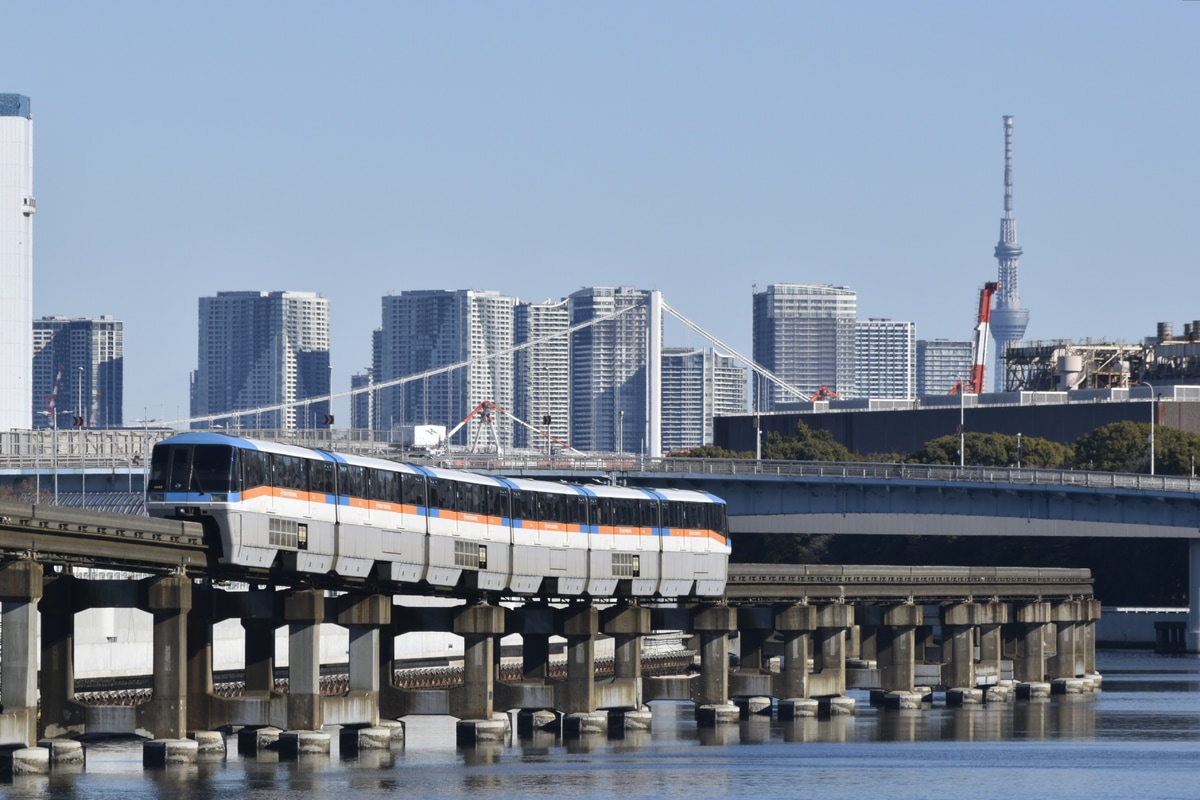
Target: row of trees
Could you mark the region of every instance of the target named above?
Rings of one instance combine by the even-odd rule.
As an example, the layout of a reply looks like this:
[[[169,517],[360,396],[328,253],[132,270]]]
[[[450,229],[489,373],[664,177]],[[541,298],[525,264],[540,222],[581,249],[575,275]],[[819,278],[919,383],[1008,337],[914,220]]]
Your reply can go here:
[[[962,436],[965,464],[995,467],[1021,466],[1143,473],[1150,472],[1149,423],[1122,421],[1104,426],[1080,437],[1073,444],[1062,444],[1038,437],[972,432]],[[802,422],[792,437],[770,432],[762,448],[762,458],[774,460],[844,461],[865,461],[951,465],[960,463],[960,437],[952,434],[934,439],[912,454],[889,453],[866,456],[855,453],[836,441],[828,431],[811,429]],[[1164,426],[1155,426],[1155,473],[1166,475],[1194,475],[1195,463],[1200,454],[1200,435]],[[713,458],[754,458],[754,453],[709,446],[691,449],[684,456]]]
[[[800,563],[997,566],[1087,567],[1093,570],[1096,596],[1108,604],[1166,606],[1188,604],[1188,542],[1181,540],[1133,540],[1079,537],[1008,537],[840,536],[798,533],[791,535],[739,536],[733,546],[733,560],[744,563]],[[1066,445],[1035,437],[988,433],[964,434],[964,464],[996,467],[1037,467],[1149,473],[1150,469],[1149,424],[1126,421],[1105,425]],[[812,430],[801,422],[794,436],[768,435],[761,450],[763,459],[889,462],[958,465],[960,436],[952,435],[931,440],[915,453],[860,456],[837,442],[827,430]],[[1194,475],[1195,460],[1200,454],[1200,436],[1164,426],[1155,426],[1155,474]],[[753,458],[755,454],[707,447],[692,449],[687,456],[719,458]]]

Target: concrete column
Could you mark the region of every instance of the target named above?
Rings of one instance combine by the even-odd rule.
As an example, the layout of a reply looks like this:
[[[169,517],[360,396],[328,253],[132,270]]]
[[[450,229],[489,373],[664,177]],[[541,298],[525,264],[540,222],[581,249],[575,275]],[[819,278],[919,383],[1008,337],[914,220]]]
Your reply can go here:
[[[561,613],[561,633],[567,640],[567,682],[556,689],[556,703],[564,714],[585,714],[596,710],[595,683],[595,641],[599,631],[599,619],[597,609],[591,603],[564,608]]]
[[[1101,615],[1101,602],[1094,599],[1084,600],[1084,617],[1085,615],[1083,644],[1084,670],[1086,675],[1097,675],[1096,664],[1096,623]]]
[[[3,677],[0,693],[0,705],[3,709],[0,719],[0,728],[13,739],[22,737],[26,747],[33,747],[38,740],[37,719],[38,693],[37,685],[38,625],[37,604],[43,593],[43,566],[31,560],[18,560],[0,565],[0,627],[3,637],[3,649],[0,658],[0,673]]]
[[[206,588],[193,591],[193,608],[187,616],[186,638],[187,654],[186,674],[187,696],[187,731],[211,731],[217,726],[212,719],[212,702],[214,695],[213,664],[213,650],[214,600],[212,588]]]
[[[776,694],[782,699],[801,699],[809,697],[808,679],[809,675],[808,665],[811,635],[817,628],[817,610],[815,606],[803,605],[784,605],[775,607],[774,624],[783,640],[784,651],[782,671],[777,683]]]
[[[323,720],[320,693],[320,626],[325,617],[324,592],[315,588],[291,592],[284,600],[284,618],[289,627],[289,652],[287,712],[287,729],[294,731],[314,731],[322,728]]]
[[[392,617],[391,597],[382,595],[348,595],[338,597],[338,624],[349,629],[349,691],[354,692],[366,692],[377,694],[380,689],[379,664],[381,629],[387,628],[390,632]]]
[[[1046,627],[1051,621],[1050,604],[1045,602],[1035,602],[1016,606],[1013,611],[1016,618],[1017,650],[1014,659],[1014,677],[1016,681],[1024,683],[1044,683],[1046,675],[1045,641]]]
[[[739,669],[744,672],[753,671],[761,671],[765,665],[763,650],[766,641],[774,632],[774,610],[768,607],[750,606],[737,607],[737,625],[739,649]]]
[[[845,669],[845,649],[846,633],[854,623],[854,606],[842,604],[832,604],[819,607],[817,613],[817,628],[814,641],[814,666],[809,685],[811,693],[815,696],[844,696],[846,688]]]
[[[943,652],[942,683],[946,688],[974,688],[976,684],[974,653],[974,629],[977,606],[973,603],[960,603],[942,607],[942,648]]]
[[[555,610],[544,604],[530,604],[519,610],[522,641],[522,652],[523,680],[533,682],[545,682],[549,677],[550,647],[549,640],[555,629]]]
[[[692,629],[700,639],[701,669],[699,685],[694,688],[696,695],[694,699],[699,706],[724,706],[729,704],[728,683],[728,634],[737,628],[737,610],[726,605],[704,605],[693,608]]]
[[[883,611],[882,625],[876,629],[876,652],[882,691],[887,692],[912,692],[915,688],[915,669],[916,633],[918,626],[923,625],[923,607],[910,603],[887,607]]]
[[[274,621],[251,619],[244,619],[241,623],[245,633],[244,651],[245,655],[245,691],[247,696],[260,695],[268,695],[274,691],[275,681],[275,637],[276,625]]]
[[[45,594],[39,606],[41,613],[41,735],[52,738],[85,733],[86,708],[75,700],[74,665],[74,627],[75,623],[74,588],[78,580],[69,576],[59,576],[45,586]]]
[[[184,575],[170,575],[147,580],[147,609],[153,614],[153,699],[137,708],[138,725],[153,734],[154,739],[183,739],[187,730],[187,617],[192,605],[192,580]]]
[[[464,638],[464,683],[462,687],[452,691],[451,713],[462,720],[491,723],[494,707],[495,676],[494,655],[497,639],[505,634],[504,608],[485,604],[478,604],[463,607],[455,614],[452,631]]]
[[[633,604],[607,610],[602,616],[602,628],[604,633],[614,638],[614,671],[616,680],[632,679],[640,682],[642,676],[641,665],[642,637],[652,631],[650,610]],[[641,705],[641,693],[639,688],[637,702]]]
[[[1051,619],[1057,626],[1056,643],[1056,654],[1049,659],[1047,667],[1048,677],[1052,679],[1068,679],[1082,676],[1082,654],[1078,645],[1079,624],[1081,620],[1081,604],[1077,601],[1063,601],[1053,605],[1051,609]]]

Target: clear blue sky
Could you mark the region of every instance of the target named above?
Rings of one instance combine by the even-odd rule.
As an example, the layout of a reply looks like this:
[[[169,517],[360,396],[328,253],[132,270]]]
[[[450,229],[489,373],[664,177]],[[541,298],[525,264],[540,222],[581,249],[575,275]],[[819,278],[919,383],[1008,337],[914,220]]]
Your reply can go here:
[[[25,2],[4,9],[0,91],[30,95],[35,119],[35,315],[115,316],[126,322],[126,420],[188,414],[188,373],[196,367],[197,298],[223,290],[316,290],[331,298],[334,378],[339,391],[368,361],[384,293],[427,288],[495,289],[530,300],[557,299],[584,285],[625,285],[662,289],[668,302],[735,347],[749,352],[752,284],[828,282],[857,289],[860,315],[916,321],[920,338],[970,338],[979,285],[995,278],[1003,174],[1002,114],[1015,115],[1015,210],[1022,247],[1020,299],[1032,313],[1027,339],[1141,339],[1160,321],[1200,318],[1198,286],[1200,2],[974,2],[319,3]],[[669,327],[669,344],[701,344],[696,337]]]

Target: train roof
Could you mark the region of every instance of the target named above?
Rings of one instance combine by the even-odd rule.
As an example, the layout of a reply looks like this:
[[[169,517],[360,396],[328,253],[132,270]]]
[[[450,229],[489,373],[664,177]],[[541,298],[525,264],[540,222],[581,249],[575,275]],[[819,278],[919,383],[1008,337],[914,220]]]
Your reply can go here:
[[[576,485],[558,482],[534,480],[526,478],[506,477],[499,479],[512,488],[520,490],[577,495],[586,493],[587,491]]]
[[[184,444],[210,444],[225,445],[241,449],[253,450],[271,453],[324,460],[334,460],[330,454],[320,451],[295,445],[235,436],[229,434],[205,431],[192,431],[175,435],[160,441],[154,446]]]

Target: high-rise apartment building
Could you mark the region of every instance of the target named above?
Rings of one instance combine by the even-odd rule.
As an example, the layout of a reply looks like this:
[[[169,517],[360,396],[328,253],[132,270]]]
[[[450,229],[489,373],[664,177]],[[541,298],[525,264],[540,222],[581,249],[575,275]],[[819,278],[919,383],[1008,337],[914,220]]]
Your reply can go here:
[[[330,410],[330,365],[329,300],[316,293],[285,291],[228,291],[199,299],[198,365],[192,389],[192,417],[218,417],[210,422],[195,423],[196,427],[225,426],[286,429],[323,427]]]
[[[371,364],[365,370],[351,376],[351,429],[379,431],[383,428],[379,419],[379,391],[376,387],[376,377],[381,374],[382,338],[382,328],[372,331]]]
[[[732,356],[715,352],[712,348],[664,348],[662,356],[662,445],[664,453],[713,444],[713,417],[746,413],[746,370],[737,364]]]
[[[823,385],[845,397],[856,397],[855,359],[857,303],[856,293],[849,288],[814,284],[775,284],[753,295],[753,359],[792,386],[810,396]],[[794,402],[799,399],[769,381],[755,379],[755,408],[766,411],[772,410],[780,403]]]
[[[614,317],[574,331],[571,335],[571,444],[584,451],[641,452],[647,442],[647,400],[646,371],[649,292],[628,287],[590,287],[576,291],[566,299],[571,326],[602,317]]]
[[[32,220],[36,207],[32,184],[33,143],[31,105],[28,97],[16,94],[0,94],[0,430],[25,427],[31,422],[32,374]]]
[[[557,302],[531,303],[518,302],[514,309],[514,346],[522,346],[513,355],[514,389],[513,412],[515,416],[552,437],[549,445],[545,437],[536,435],[522,426],[515,426],[513,433],[515,447],[531,447],[541,452],[554,449],[553,439],[570,445],[570,340],[566,334],[570,323],[566,300]]]
[[[965,383],[969,380],[973,361],[973,342],[965,340],[932,339],[917,341],[917,396],[946,395],[959,381]]]
[[[916,328],[915,323],[874,318],[856,323],[856,396],[861,398],[884,399],[912,399],[916,397]]]
[[[33,353],[32,428],[71,427],[78,416],[82,425],[93,428],[109,428],[123,426],[123,323],[107,315],[97,319],[70,319],[57,315],[33,321]]]
[[[453,428],[484,400],[511,411],[513,396],[513,311],[516,299],[493,291],[457,290],[415,290],[382,298],[382,329],[379,383],[412,376],[403,384],[380,391],[380,423],[390,428],[398,425],[431,424]],[[489,442],[493,423],[502,448],[512,446],[512,421],[503,415],[489,419],[481,415],[464,427],[451,443],[459,445]]]

